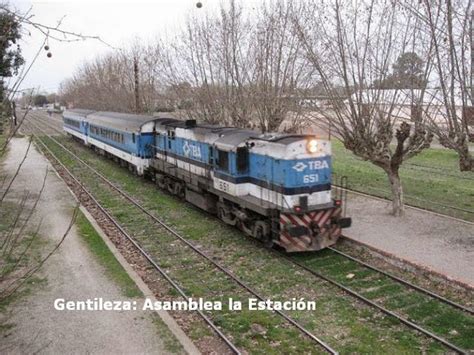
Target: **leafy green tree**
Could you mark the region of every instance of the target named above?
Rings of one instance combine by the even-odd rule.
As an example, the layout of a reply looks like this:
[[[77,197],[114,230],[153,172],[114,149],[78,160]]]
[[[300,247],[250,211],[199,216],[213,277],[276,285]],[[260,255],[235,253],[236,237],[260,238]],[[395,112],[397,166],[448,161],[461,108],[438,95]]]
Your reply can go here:
[[[424,73],[425,64],[422,58],[420,58],[415,52],[405,52],[398,57],[396,61],[392,66],[393,72],[383,80],[374,82],[375,87],[383,89],[423,89],[427,84]]]
[[[46,104],[48,104],[48,100],[46,96],[44,95],[35,95],[33,102],[35,106],[42,106]]]
[[[19,69],[24,63],[24,59],[21,53],[21,49],[18,43],[21,37],[20,24],[13,14],[7,12],[0,7],[0,84],[0,99],[4,100],[4,94],[5,90],[4,85],[4,79],[17,74]]]

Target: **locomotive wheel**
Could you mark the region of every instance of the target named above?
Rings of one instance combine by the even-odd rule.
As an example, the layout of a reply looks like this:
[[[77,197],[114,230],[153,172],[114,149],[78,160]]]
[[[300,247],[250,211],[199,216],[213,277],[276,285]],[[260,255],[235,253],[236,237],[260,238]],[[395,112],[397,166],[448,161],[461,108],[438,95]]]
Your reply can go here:
[[[165,177],[161,175],[156,175],[156,182],[159,188],[165,190],[167,186]]]
[[[169,193],[174,194],[175,192],[174,186],[175,184],[173,183],[175,182],[168,178],[165,178],[166,182],[167,189]]]
[[[264,230],[263,226],[256,224],[255,225],[253,229],[253,236],[258,239],[261,240],[265,239],[264,238]]]
[[[185,195],[185,190],[183,184],[178,182],[174,184],[174,194],[179,197],[179,198],[184,199]]]
[[[273,242],[269,228],[268,223],[267,223],[263,221],[256,221],[253,228],[253,236],[258,239],[262,241],[267,248],[272,248],[274,243]]]
[[[225,211],[223,207],[219,206],[218,205],[217,211],[217,215],[219,219],[224,220],[225,216]]]
[[[225,207],[221,206],[218,206],[217,214],[219,219],[220,219],[225,222],[225,223],[230,225],[235,226],[237,225],[238,219],[229,212],[226,211]]]

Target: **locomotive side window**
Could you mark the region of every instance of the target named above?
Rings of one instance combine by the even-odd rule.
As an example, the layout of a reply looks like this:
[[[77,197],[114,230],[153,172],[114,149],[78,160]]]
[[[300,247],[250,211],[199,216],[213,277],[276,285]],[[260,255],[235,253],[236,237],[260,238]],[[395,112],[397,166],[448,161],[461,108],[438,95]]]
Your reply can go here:
[[[213,149],[210,145],[209,147],[209,164],[212,165],[213,165],[214,161],[213,153]]]
[[[168,140],[168,149],[170,150],[172,149],[171,145],[172,147],[171,141],[175,139],[175,131],[173,130],[167,130]]]
[[[135,133],[132,133],[132,142],[135,143]]]
[[[248,148],[246,147],[238,147],[237,150],[237,171],[240,173],[244,173],[248,171],[249,161],[249,155]]]
[[[229,165],[228,152],[220,150],[218,150],[218,159],[217,163],[220,170],[225,171],[227,172],[229,169]]]

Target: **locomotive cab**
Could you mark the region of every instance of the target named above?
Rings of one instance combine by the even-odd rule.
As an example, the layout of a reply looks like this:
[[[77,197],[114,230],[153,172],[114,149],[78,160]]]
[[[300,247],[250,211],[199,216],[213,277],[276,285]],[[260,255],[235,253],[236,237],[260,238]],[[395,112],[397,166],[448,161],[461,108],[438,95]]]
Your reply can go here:
[[[317,139],[313,136],[291,135],[268,135],[254,136],[243,133],[239,136],[235,134],[231,137],[222,137],[215,142],[216,158],[214,177],[214,189],[238,197],[242,203],[255,201],[260,206],[267,206],[271,213],[266,213],[267,218],[253,218],[243,209],[238,210],[227,207],[225,220],[228,224],[232,213],[237,217],[242,216],[241,223],[248,234],[256,234],[255,229],[258,223],[263,223],[269,235],[261,239],[278,244],[288,252],[319,250],[335,243],[341,234],[341,229],[350,226],[351,220],[342,216],[342,201],[333,199],[331,180],[331,146],[329,141]],[[234,217],[232,224],[237,224]]]
[[[262,144],[260,149],[256,146],[255,152],[261,151],[271,158],[273,167],[266,178],[271,179],[273,186],[273,190],[282,193],[278,197],[279,223],[278,234],[273,236],[276,243],[289,252],[319,250],[334,244],[341,235],[341,229],[351,226],[351,219],[342,216],[342,201],[333,198],[331,179],[332,171],[332,158],[330,141],[319,139],[313,136],[304,136],[298,135],[292,136],[270,137],[267,144]]]

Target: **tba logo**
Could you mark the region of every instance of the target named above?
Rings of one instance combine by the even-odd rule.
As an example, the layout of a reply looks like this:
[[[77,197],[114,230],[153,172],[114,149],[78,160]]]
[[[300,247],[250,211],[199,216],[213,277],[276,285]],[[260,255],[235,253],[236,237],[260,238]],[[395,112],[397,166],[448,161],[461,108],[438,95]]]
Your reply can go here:
[[[183,145],[183,152],[186,157],[193,156],[191,157],[197,158],[201,158],[201,151],[199,146],[194,146],[196,145],[191,144],[187,141],[185,141],[185,143]]]
[[[298,162],[297,164],[293,166],[293,169],[297,171],[297,172],[301,172],[305,170],[307,166],[307,165],[302,162]]]
[[[295,164],[292,168],[298,172],[302,172],[308,168],[310,169],[308,170],[315,170],[328,169],[329,165],[327,161],[323,160],[316,160],[314,161],[310,161],[309,160],[308,165],[302,162],[299,162]]]

